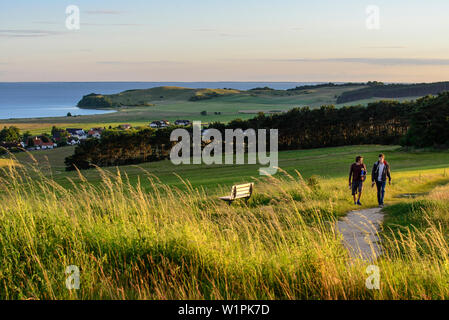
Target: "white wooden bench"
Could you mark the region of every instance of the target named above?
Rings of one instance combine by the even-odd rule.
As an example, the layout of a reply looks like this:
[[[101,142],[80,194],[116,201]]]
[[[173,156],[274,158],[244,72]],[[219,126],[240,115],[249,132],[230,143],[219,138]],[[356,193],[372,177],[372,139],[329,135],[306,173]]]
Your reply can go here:
[[[246,183],[248,184],[233,185],[231,191],[231,195],[229,196],[220,197],[221,200],[228,202],[229,206],[234,200],[239,199],[245,199],[246,203],[251,196],[254,188],[254,183]]]

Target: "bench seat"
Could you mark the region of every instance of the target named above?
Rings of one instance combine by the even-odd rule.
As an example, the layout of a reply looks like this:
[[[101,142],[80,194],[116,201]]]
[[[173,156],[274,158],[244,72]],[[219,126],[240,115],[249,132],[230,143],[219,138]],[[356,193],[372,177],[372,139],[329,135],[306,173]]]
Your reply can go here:
[[[234,185],[231,190],[231,194],[228,196],[219,197],[219,199],[228,202],[228,204],[231,204],[234,200],[239,199],[243,199],[247,202],[250,197],[251,197],[254,187],[254,183],[248,183],[246,184]]]

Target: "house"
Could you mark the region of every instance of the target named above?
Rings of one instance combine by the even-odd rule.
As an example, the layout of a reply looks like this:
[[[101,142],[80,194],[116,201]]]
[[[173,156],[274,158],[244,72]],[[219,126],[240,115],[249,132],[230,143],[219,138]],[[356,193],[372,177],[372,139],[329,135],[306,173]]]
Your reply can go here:
[[[123,124],[118,127],[123,130],[128,130],[132,128],[133,127],[129,124]]]
[[[71,145],[75,145],[80,144],[80,140],[74,137],[69,137],[67,140],[67,144]]]
[[[80,140],[88,138],[87,137],[86,133],[83,129],[75,128],[67,128],[66,130],[69,134],[70,137],[72,137],[76,138]]]
[[[41,149],[52,149],[56,147],[58,145],[46,137],[38,136],[36,136],[32,138],[32,139],[34,147],[38,150]]]
[[[161,128],[168,127],[170,124],[171,123],[166,120],[158,120],[151,122],[150,125],[151,128]]]
[[[153,128],[159,128],[159,121],[154,121],[150,123],[150,127]]]
[[[191,122],[188,120],[177,120],[173,123],[177,126],[187,126],[191,125]]]
[[[101,135],[104,129],[102,128],[91,128],[88,132],[88,136],[91,137],[98,139],[102,138],[101,137]]]

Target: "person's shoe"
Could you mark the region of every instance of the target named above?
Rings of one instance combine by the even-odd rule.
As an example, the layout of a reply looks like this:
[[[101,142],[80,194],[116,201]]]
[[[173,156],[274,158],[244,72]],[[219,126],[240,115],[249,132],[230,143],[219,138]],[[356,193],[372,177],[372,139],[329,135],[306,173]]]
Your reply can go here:
[[[357,205],[357,202],[355,200],[354,205]]]
[[[381,204],[380,203],[379,208],[383,208],[384,206],[385,205]]]
[[[360,206],[362,206],[361,202],[359,201],[358,200],[356,204]]]

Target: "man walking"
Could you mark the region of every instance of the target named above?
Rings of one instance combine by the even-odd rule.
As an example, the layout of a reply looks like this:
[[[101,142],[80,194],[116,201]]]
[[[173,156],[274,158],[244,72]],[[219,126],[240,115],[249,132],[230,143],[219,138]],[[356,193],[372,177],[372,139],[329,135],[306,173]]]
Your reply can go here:
[[[387,161],[386,162],[384,154],[380,154],[379,159],[374,165],[372,171],[372,188],[376,183],[377,189],[377,195],[379,207],[382,208],[384,205],[385,189],[388,176],[390,186],[391,184],[391,176],[390,167]]]
[[[351,188],[355,206],[356,205],[362,205],[360,201],[362,195],[363,185],[364,180],[365,182],[367,169],[365,163],[364,165],[362,156],[356,156],[356,162],[351,165],[349,175],[349,187]],[[358,193],[358,198],[357,196]]]

